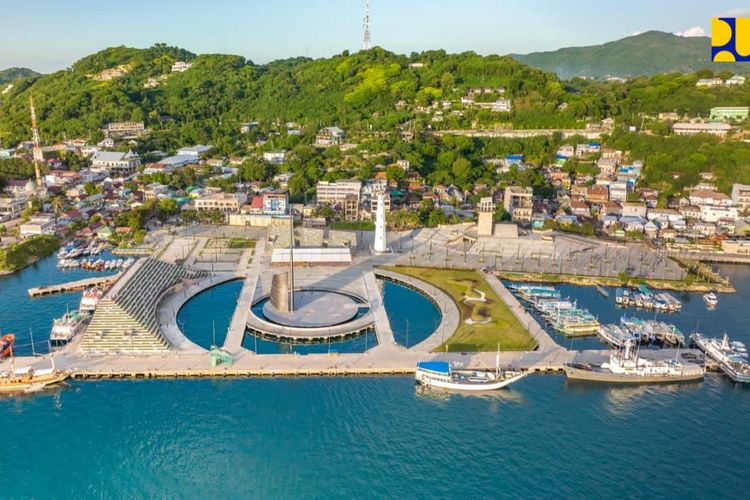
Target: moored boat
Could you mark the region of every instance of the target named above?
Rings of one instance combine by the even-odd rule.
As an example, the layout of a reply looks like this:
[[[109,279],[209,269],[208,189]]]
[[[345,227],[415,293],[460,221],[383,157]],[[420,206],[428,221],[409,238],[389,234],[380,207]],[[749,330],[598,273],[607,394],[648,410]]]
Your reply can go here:
[[[80,314],[79,311],[70,311],[61,317],[53,320],[53,324],[50,335],[50,342],[54,345],[60,345],[69,342],[76,334],[82,330],[86,323],[86,317]]]
[[[713,292],[709,292],[703,295],[703,299],[709,307],[715,307],[718,303],[718,296]]]
[[[743,383],[750,383],[750,365],[747,359],[747,351],[744,345],[740,342],[730,342],[726,333],[721,340],[717,338],[709,338],[697,332],[691,335],[691,339],[695,345],[709,357],[718,363],[720,369],[730,377],[733,381]]]
[[[651,360],[640,357],[638,353],[634,352],[633,341],[627,340],[622,350],[613,351],[608,362],[604,362],[599,365],[578,363],[567,363],[562,366],[567,378],[571,380],[610,383],[660,383],[690,381],[703,379],[705,372],[705,368],[697,364],[689,363],[682,363],[676,360]]]
[[[525,372],[495,370],[491,371],[460,369],[455,369],[446,361],[425,361],[418,362],[415,377],[416,383],[427,386],[447,390],[474,392],[499,390],[526,376]]]
[[[15,334],[10,333],[3,335],[0,339],[0,359],[13,355],[13,346],[15,339]]]
[[[67,371],[55,369],[54,360],[50,368],[41,368],[25,367],[16,369],[9,371],[0,372],[0,393],[7,394],[19,394],[39,391],[49,386],[62,382],[68,378],[70,374]]]
[[[95,310],[101,298],[102,294],[102,290],[96,287],[87,289],[83,292],[79,308],[80,311],[86,313],[93,313]]]
[[[609,298],[609,291],[608,291],[603,287],[600,285],[596,285],[596,290],[605,298]]]

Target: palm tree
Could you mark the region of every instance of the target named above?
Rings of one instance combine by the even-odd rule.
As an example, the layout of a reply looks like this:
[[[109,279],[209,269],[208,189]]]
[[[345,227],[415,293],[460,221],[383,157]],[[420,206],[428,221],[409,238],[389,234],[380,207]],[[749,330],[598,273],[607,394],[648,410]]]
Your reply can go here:
[[[62,214],[65,208],[65,199],[59,195],[54,197],[51,201],[51,205],[55,215],[55,226],[57,226],[57,221],[58,217]]]

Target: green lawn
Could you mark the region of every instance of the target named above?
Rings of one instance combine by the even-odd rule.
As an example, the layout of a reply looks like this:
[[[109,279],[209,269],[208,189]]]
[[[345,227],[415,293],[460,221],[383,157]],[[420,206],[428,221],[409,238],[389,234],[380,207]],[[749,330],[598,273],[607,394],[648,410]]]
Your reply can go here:
[[[240,238],[234,238],[229,241],[228,247],[232,249],[240,249],[255,248],[256,244],[255,240],[246,239]]]
[[[483,277],[477,271],[455,270],[399,266],[386,269],[422,280],[433,285],[447,293],[455,302],[461,314],[460,323],[455,333],[449,338],[436,351],[453,351],[468,352],[495,351],[498,347],[504,351],[533,350],[536,346],[536,342],[526,329],[517,319],[506,305],[495,293]],[[473,298],[481,296],[475,290],[480,290],[486,294],[486,302],[463,301],[467,296]],[[475,321],[483,321],[490,319],[488,323],[469,324],[465,321],[470,318]]]

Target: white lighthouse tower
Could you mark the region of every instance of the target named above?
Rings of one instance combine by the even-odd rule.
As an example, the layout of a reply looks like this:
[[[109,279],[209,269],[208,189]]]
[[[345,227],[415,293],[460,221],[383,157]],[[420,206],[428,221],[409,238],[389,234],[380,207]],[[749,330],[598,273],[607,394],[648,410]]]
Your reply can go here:
[[[385,210],[384,195],[379,193],[378,197],[375,226],[375,233],[374,250],[378,253],[383,253],[387,252],[386,235],[386,223]]]

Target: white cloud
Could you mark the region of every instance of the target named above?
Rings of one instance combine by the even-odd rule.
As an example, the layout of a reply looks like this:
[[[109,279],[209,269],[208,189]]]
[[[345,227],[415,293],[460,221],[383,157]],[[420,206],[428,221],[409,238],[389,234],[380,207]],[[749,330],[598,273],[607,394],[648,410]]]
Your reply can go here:
[[[637,36],[643,33],[642,31],[634,31],[631,36]]]
[[[706,30],[700,26],[693,26],[683,31],[675,32],[675,35],[685,37],[703,37],[707,36]]]

